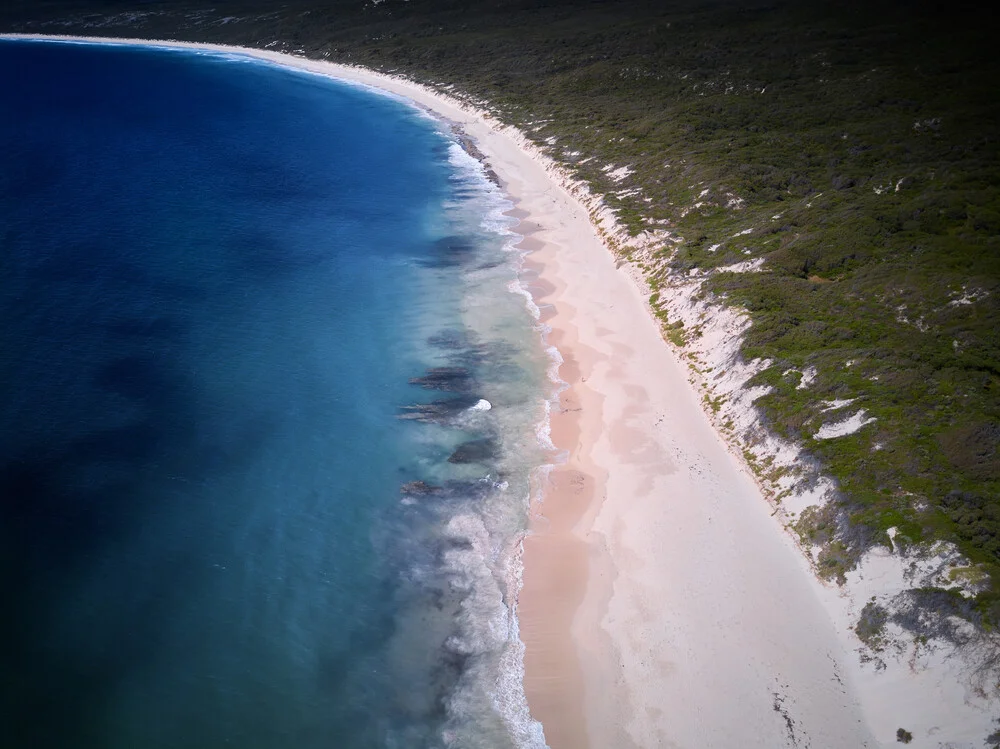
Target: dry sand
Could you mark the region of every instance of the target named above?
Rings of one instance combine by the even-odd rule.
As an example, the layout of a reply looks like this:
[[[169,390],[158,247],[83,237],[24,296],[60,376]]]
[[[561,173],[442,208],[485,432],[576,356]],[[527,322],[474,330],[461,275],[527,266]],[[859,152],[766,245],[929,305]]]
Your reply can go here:
[[[549,473],[524,546],[524,584],[519,603],[529,704],[554,749],[653,747],[772,749],[778,747],[851,748],[875,746],[857,698],[844,633],[838,632],[806,561],[771,516],[768,503],[711,426],[681,365],[664,342],[637,289],[599,239],[582,204],[562,187],[551,166],[512,131],[481,112],[412,83],[362,70],[266,52],[183,44],[242,53],[389,90],[464,126],[517,204],[531,257],[524,281],[539,304],[565,362],[559,374],[569,383],[552,418],[553,440],[569,457]]]

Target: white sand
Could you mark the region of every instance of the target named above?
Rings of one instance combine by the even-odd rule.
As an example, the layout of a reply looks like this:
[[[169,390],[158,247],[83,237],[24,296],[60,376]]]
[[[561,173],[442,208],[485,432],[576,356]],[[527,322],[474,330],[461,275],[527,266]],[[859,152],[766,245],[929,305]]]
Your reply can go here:
[[[814,436],[817,439],[830,439],[845,436],[857,432],[860,428],[876,421],[874,418],[867,417],[865,409],[862,409],[843,420],[829,423],[824,423],[817,431]]]
[[[578,523],[577,532],[591,547],[590,581],[574,624],[585,685],[586,716],[592,747],[851,747],[874,746],[851,688],[846,651],[817,595],[818,586],[805,561],[769,515],[769,506],[711,427],[686,376],[646,312],[641,296],[590,229],[585,215],[568,195],[534,179],[531,163],[523,163],[511,187],[544,230],[534,236],[557,248],[542,275],[555,281],[553,328],[569,331],[574,344],[562,356],[579,367],[580,439],[576,448],[581,466],[605,481],[598,506]]]
[[[605,244],[615,245],[614,236],[594,226],[582,187],[568,185],[561,173],[516,131],[504,127],[487,114],[415,84],[363,70],[257,50],[157,42],[246,54],[390,91],[463,125],[538,231],[538,298],[550,304],[550,321],[573,385],[562,403],[575,425],[552,438],[571,454],[567,484],[578,488],[562,494],[562,516],[571,518],[562,536],[550,545],[540,533],[537,570],[525,569],[539,595],[520,614],[534,626],[566,621],[568,651],[552,659],[531,650],[559,638],[560,632],[524,633],[530,661],[525,684],[565,684],[566,699],[547,699],[544,686],[528,689],[533,713],[542,720],[553,747],[689,747],[693,749],[804,747],[836,749],[895,745],[894,726],[907,727],[906,717],[933,714],[937,698],[933,687],[906,690],[907,705],[893,699],[895,684],[863,684],[848,620],[830,589],[820,584],[746,471],[712,427],[684,367],[665,344],[637,286],[615,263]],[[940,746],[950,737],[925,731],[911,747]]]

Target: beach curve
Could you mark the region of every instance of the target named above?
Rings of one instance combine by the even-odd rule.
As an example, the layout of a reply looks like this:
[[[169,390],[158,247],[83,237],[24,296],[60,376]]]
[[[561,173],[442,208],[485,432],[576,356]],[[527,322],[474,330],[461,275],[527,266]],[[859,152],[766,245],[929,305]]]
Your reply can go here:
[[[544,488],[532,511],[531,533],[524,541],[524,587],[517,607],[526,651],[525,686],[532,711],[553,747],[875,746],[853,684],[846,637],[822,603],[819,583],[790,539],[770,517],[770,508],[755,484],[710,424],[681,364],[665,344],[636,284],[619,269],[586,210],[555,165],[533,148],[527,138],[482,111],[413,82],[367,70],[259,50],[212,45],[144,40],[85,39],[80,41],[180,47],[243,55],[389,91],[463,127],[517,206],[523,248],[531,251],[522,282],[542,311],[549,344],[557,346],[563,360],[559,375],[567,383],[552,414],[552,442],[568,457],[538,477]]]

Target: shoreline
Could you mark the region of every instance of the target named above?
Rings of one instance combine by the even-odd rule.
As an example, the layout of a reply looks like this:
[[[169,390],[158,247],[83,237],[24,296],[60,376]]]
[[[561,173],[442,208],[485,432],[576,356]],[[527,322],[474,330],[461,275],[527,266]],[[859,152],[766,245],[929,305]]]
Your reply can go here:
[[[530,534],[524,539],[524,584],[517,608],[525,654],[525,688],[533,717],[541,721],[551,747],[713,746],[879,746],[890,741],[883,727],[873,739],[872,687],[860,688],[858,667],[829,589],[819,582],[792,539],[771,516],[771,508],[751,476],[712,425],[682,363],[674,355],[649,312],[639,286],[617,265],[604,237],[593,225],[588,207],[559,180],[557,168],[535,152],[524,136],[471,106],[408,81],[367,70],[257,49],[196,43],[11,34],[11,38],[184,48],[242,55],[379,89],[405,98],[450,124],[458,140],[471,143],[518,207],[523,248],[528,250],[525,285],[551,329],[547,340],[563,354],[560,376],[568,383],[551,415],[552,440],[568,457],[546,474],[543,500],[531,507]]]
[[[822,662],[803,664],[785,656],[786,667],[739,673],[737,653],[720,658],[711,628],[723,625],[722,638],[746,642],[747,622],[722,622],[711,612],[693,612],[685,596],[695,581],[703,593],[729,577],[730,565],[704,555],[713,551],[711,538],[693,562],[712,574],[671,590],[641,576],[642,569],[681,581],[690,574],[664,566],[660,551],[681,542],[660,509],[636,507],[669,487],[658,485],[682,466],[706,479],[724,469],[728,485],[735,482],[745,509],[767,518],[767,505],[712,428],[681,366],[664,342],[637,289],[618,267],[582,203],[562,186],[543,159],[532,153],[521,135],[473,107],[403,79],[361,69],[266,51],[220,45],[134,39],[43,37],[55,41],[189,49],[242,55],[379,89],[412,101],[473,141],[525,217],[518,228],[537,226],[531,238],[541,243],[527,259],[543,288],[526,284],[546,318],[564,361],[559,373],[568,384],[551,416],[553,441],[570,455],[566,463],[553,468],[543,500],[531,508],[530,533],[525,540],[523,587],[516,612],[525,647],[525,688],[532,717],[541,722],[552,749],[616,747],[679,745],[701,747],[735,745],[769,747],[793,745],[800,716],[786,717],[774,704],[772,671],[793,670],[831,699],[828,669]],[[803,710],[819,713],[798,729],[823,745],[870,746],[867,733],[850,730],[862,720],[853,699],[849,715],[824,715],[825,700],[812,695]],[[804,560],[790,566],[812,607],[813,620],[827,629],[828,648],[843,656],[816,597],[808,593]],[[685,408],[664,436],[653,433],[667,415],[650,412],[653,401],[663,411],[678,395]],[[710,465],[699,455],[667,454],[692,436],[714,451]],[[766,544],[784,551],[786,566],[794,552],[775,525]],[[685,653],[677,650],[670,636],[683,633],[691,638]],[[767,596],[770,579],[765,572],[753,592]],[[795,625],[804,650],[814,631]],[[659,529],[651,538],[631,538],[640,527]],[[783,687],[794,700],[805,691],[798,683]],[[773,639],[779,656],[790,652],[782,636]],[[639,528],[629,526],[639,509]],[[753,626],[755,636],[767,628]]]
[[[598,507],[596,494],[605,484],[601,470],[589,461],[593,431],[583,423],[586,417],[600,421],[600,399],[582,383],[581,367],[576,358],[579,347],[571,306],[563,302],[565,287],[555,270],[559,253],[567,249],[551,240],[541,240],[532,235],[546,231],[535,224],[519,246],[531,252],[523,273],[534,280],[523,282],[541,311],[540,322],[548,327],[545,343],[560,352],[558,375],[563,386],[556,395],[549,418],[551,441],[565,458],[541,469],[533,495],[541,498],[530,507],[529,532],[523,543],[523,586],[520,593],[518,614],[522,639],[525,644],[525,692],[534,717],[543,724],[549,746],[582,749],[605,745],[590,740],[584,684],[596,683],[588,673],[579,624],[586,624],[588,616],[578,617],[579,612],[596,610],[584,604],[597,592],[605,605],[611,590],[593,583],[610,579],[613,574],[609,559],[589,545],[586,535]],[[587,643],[600,649],[599,661],[612,660],[613,647],[608,639],[599,635]],[[624,747],[630,745],[624,735],[618,735],[614,745]],[[531,217],[545,221],[550,217],[536,214]]]

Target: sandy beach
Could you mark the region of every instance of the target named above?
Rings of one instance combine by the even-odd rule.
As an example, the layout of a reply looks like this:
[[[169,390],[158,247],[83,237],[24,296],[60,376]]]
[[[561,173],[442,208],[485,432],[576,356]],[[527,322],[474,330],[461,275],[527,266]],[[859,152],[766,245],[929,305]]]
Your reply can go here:
[[[846,653],[807,564],[770,516],[770,507],[709,424],[680,364],[662,340],[636,289],[592,231],[586,214],[564,193],[531,176],[531,166],[500,162],[490,151],[491,160],[522,208],[540,228],[530,238],[542,246],[531,256],[538,281],[527,280],[565,362],[559,373],[570,384],[552,418],[552,439],[570,458],[553,470],[532,519],[533,534],[525,541],[525,572],[519,617],[526,647],[526,692],[552,747],[874,746],[849,679]],[[573,697],[582,691],[583,721]],[[570,620],[571,644],[560,625]]]
[[[517,610],[525,653],[525,688],[533,717],[541,721],[552,749],[651,747],[720,748],[739,747],[876,747],[892,739],[873,728],[857,681],[857,656],[851,652],[847,623],[831,615],[828,596],[748,473],[713,427],[683,365],[665,343],[636,283],[620,268],[592,224],[588,210],[560,180],[554,166],[530,148],[523,137],[482,112],[417,85],[367,71],[267,52],[177,43],[181,46],[234,51],[375,87],[403,96],[455,123],[475,142],[515,204],[523,248],[530,252],[522,280],[551,330],[546,339],[564,359],[558,374],[568,384],[551,416],[552,440],[566,458],[541,475],[524,548],[524,577]]]

